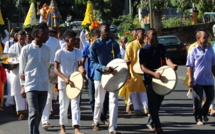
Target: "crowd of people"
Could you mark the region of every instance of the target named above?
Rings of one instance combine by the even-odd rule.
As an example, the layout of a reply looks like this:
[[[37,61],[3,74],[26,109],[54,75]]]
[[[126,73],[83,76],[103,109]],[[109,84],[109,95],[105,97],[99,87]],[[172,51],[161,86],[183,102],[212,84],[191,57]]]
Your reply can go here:
[[[92,127],[93,131],[99,131],[101,122],[107,125],[109,134],[121,134],[117,131],[118,107],[118,96],[124,99],[126,106],[125,110],[129,115],[133,111],[135,115],[145,116],[149,116],[147,127],[156,134],[162,134],[163,130],[158,113],[164,97],[155,93],[152,86],[152,78],[161,79],[162,75],[154,71],[163,65],[167,65],[177,71],[177,64],[175,64],[168,58],[168,54],[164,46],[158,43],[156,30],[152,28],[146,31],[142,28],[134,29],[132,32],[133,41],[129,41],[125,36],[121,37],[118,43],[110,33],[110,25],[107,23],[103,23],[96,29],[92,29],[90,33],[85,29],[81,31],[80,36],[71,30],[60,31],[50,30],[45,22],[34,26],[31,33],[22,30],[12,31],[10,40],[9,34],[6,30],[4,37],[1,37],[0,54],[7,53],[17,54],[19,58],[19,67],[12,70],[8,70],[0,66],[0,111],[4,111],[3,105],[8,107],[15,105],[16,112],[18,116],[18,120],[24,119],[27,112],[28,114],[29,134],[39,134],[39,127],[41,122],[43,130],[47,130],[52,126],[49,117],[52,110],[52,100],[59,98],[59,116],[60,134],[66,134],[66,126],[68,122],[68,113],[69,105],[71,102],[72,124],[75,134],[82,134],[80,131],[80,120],[81,116],[80,105],[81,95],[71,100],[66,93],[66,85],[70,84],[74,84],[68,77],[77,70],[82,74],[84,80],[85,88],[88,88],[89,94],[89,104],[93,115]],[[215,56],[212,48],[208,45],[207,38],[207,33],[203,30],[196,31],[196,46],[189,52],[186,65],[188,68],[188,78],[187,85],[193,89],[194,111],[195,120],[197,125],[204,125],[203,121],[209,121],[207,116],[211,103],[213,108],[214,90],[214,84],[212,74],[215,74]],[[129,77],[124,86],[118,91],[112,92],[108,92],[102,87],[101,80],[102,73],[112,73],[115,69],[106,65],[115,58],[120,58],[126,60],[129,67]],[[132,67],[138,62],[144,75],[137,74]],[[6,101],[4,104],[4,89],[8,90]],[[215,113],[211,107],[211,116]],[[206,99],[202,105],[202,98]],[[203,90],[206,94],[203,98]],[[109,120],[107,117],[109,111]]]

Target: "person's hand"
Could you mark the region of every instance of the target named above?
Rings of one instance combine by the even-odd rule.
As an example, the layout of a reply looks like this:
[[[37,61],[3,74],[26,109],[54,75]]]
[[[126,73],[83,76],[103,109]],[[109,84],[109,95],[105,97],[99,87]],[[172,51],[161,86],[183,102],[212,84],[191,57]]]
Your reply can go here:
[[[193,82],[190,78],[188,81],[188,87],[192,88],[193,86]]]
[[[158,79],[161,79],[161,74],[159,73],[154,73],[154,77]]]
[[[114,68],[110,67],[105,67],[105,71],[109,73],[112,73],[114,70]]]
[[[70,78],[68,78],[64,79],[64,80],[67,85],[70,84],[73,88],[75,86],[73,82],[68,79]]]
[[[20,93],[23,98],[26,98],[26,94],[25,91],[24,86],[21,86],[21,92]]]
[[[88,85],[88,80],[85,76],[84,79],[84,87],[86,87],[87,89]]]
[[[23,75],[20,75],[20,79],[24,81],[25,81],[25,75],[21,74]]]
[[[178,67],[178,65],[177,64],[173,64],[171,67],[172,69],[176,71]]]

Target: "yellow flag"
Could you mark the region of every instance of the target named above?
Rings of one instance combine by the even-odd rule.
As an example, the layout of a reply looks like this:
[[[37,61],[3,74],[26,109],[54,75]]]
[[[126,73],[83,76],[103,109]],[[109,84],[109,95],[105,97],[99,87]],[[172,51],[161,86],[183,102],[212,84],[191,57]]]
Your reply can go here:
[[[35,7],[33,2],[32,2],[29,9],[27,16],[25,20],[24,25],[25,26],[31,25],[32,26],[37,24],[36,18]]]
[[[3,18],[2,17],[1,8],[0,11],[0,25],[4,25],[5,24]]]

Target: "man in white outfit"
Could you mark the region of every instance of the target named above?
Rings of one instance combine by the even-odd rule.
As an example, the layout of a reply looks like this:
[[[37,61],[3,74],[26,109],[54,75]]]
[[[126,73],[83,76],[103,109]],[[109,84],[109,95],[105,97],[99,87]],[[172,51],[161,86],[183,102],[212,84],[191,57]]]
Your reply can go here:
[[[82,55],[80,50],[75,48],[75,38],[76,34],[73,30],[69,30],[64,33],[64,38],[66,42],[66,44],[65,48],[63,48],[57,51],[55,55],[55,72],[58,76],[59,99],[60,106],[60,110],[59,117],[60,115],[59,123],[61,127],[61,129],[60,134],[66,134],[65,124],[66,125],[68,121],[67,113],[68,113],[69,102],[71,101],[72,121],[72,125],[74,129],[74,133],[77,134],[84,134],[79,131],[80,121],[80,116],[81,118],[80,108],[79,103],[80,105],[80,95],[75,98],[70,100],[66,94],[66,85],[68,84],[72,84],[74,83],[69,80],[69,77],[72,73],[79,70],[83,77],[87,74],[86,73],[83,67],[82,62]]]
[[[19,67],[16,68],[10,71],[11,87],[11,96],[14,96],[15,101],[16,105],[16,111],[18,116],[19,116],[18,120],[22,120],[24,117],[24,113],[27,113],[27,106],[26,99],[22,97],[20,93],[21,91],[21,87],[19,73]],[[11,46],[9,50],[9,53],[13,53],[18,55],[18,58],[21,52],[21,49],[27,44],[25,43],[26,35],[25,31],[22,31],[22,30],[18,32],[18,42]],[[19,59],[20,58],[16,59],[19,60]]]
[[[54,72],[54,68],[51,66],[54,66],[54,61],[55,53],[56,53],[59,48],[60,50],[60,45],[58,39],[54,38],[50,36],[49,37],[49,38],[46,43],[46,46],[48,46],[51,52],[50,59],[49,75],[50,76],[49,79],[49,86],[47,99],[45,108],[44,109],[41,121],[42,123],[42,127],[45,131],[46,130],[51,126],[49,120],[50,113],[52,108],[52,104],[53,94],[54,87],[57,82],[57,75],[56,78],[55,76],[56,80],[54,80],[53,76],[50,75],[52,71],[53,72]]]
[[[8,92],[7,97],[7,99],[5,103],[5,104],[7,107],[15,105],[14,101],[14,97],[12,96],[11,95],[11,86],[10,71],[8,70],[6,70],[7,80],[6,84],[7,86],[7,94]],[[9,48],[17,42],[17,31],[15,30],[13,30],[11,35],[12,39],[11,39],[7,41],[6,41],[4,49],[4,53],[9,53]]]

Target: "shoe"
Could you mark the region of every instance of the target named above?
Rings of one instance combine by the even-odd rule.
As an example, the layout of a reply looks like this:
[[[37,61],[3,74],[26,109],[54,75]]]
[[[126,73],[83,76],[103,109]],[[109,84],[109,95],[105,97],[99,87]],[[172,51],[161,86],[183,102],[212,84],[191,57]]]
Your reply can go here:
[[[102,120],[100,121],[106,125],[109,125],[110,124],[108,120]]]
[[[99,131],[99,125],[94,125],[92,130],[95,131]]]
[[[155,134],[162,134],[163,133],[163,129],[162,128],[158,128],[155,130]]]
[[[42,123],[42,128],[47,131],[49,127],[53,127],[48,123],[44,123],[43,125]]]
[[[203,120],[204,122],[208,122],[209,120],[210,119],[206,116],[203,116]]]
[[[112,131],[108,134],[123,134],[121,132],[113,131]]]
[[[151,131],[155,131],[155,130],[154,126],[150,125],[147,125],[148,129]]]

